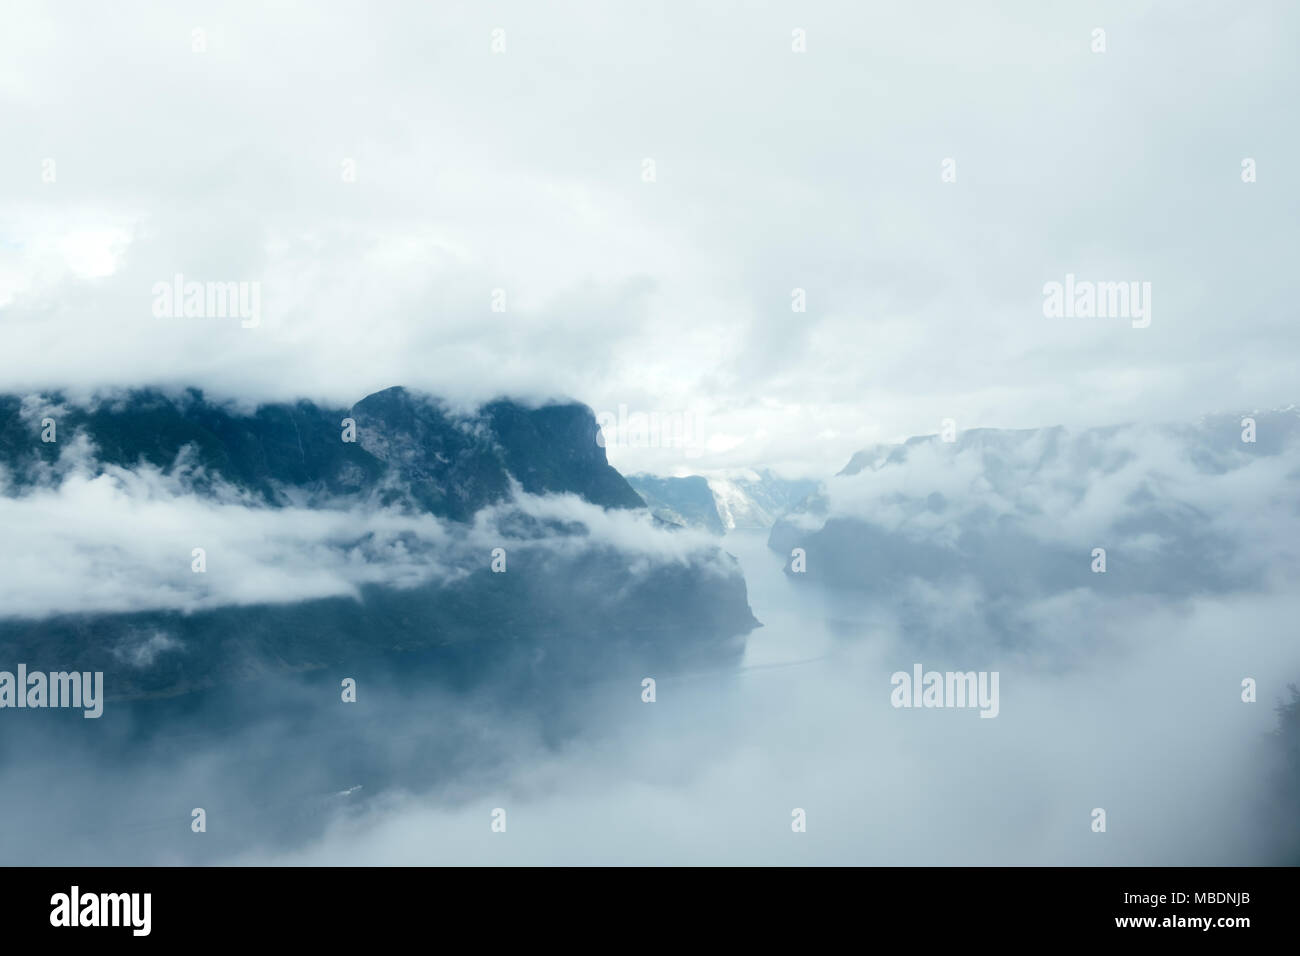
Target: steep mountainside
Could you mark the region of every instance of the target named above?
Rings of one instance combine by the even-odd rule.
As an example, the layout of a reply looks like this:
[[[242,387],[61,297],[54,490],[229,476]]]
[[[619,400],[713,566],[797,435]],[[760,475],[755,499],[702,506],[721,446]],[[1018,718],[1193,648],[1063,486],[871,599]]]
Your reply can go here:
[[[97,583],[42,602],[14,581],[0,606],[0,661],[26,663],[31,670],[103,670],[109,699],[171,694],[299,670],[393,668],[464,683],[550,679],[580,680],[702,661],[735,661],[754,622],[739,567],[703,537],[658,529],[630,484],[607,463],[591,410],[575,404],[531,408],[503,399],[464,415],[427,396],[392,387],[343,410],[302,401],[241,411],[191,390],[175,395],[140,390],[79,406],[58,395],[0,397],[0,501],[14,523],[11,551],[65,564],[28,569],[38,583],[100,567]],[[93,519],[100,507],[123,509],[159,524],[153,537],[110,534]],[[192,557],[191,544],[208,546],[202,558]]]
[[[435,399],[395,386],[367,397],[349,409],[321,407],[309,402],[263,405],[248,413],[208,402],[197,389],[170,396],[154,390],[134,391],[86,406],[69,405],[62,396],[0,396],[0,463],[19,490],[56,470],[61,453],[77,435],[92,443],[97,466],[135,467],[143,462],[165,470],[181,465],[202,472],[196,479],[199,490],[219,481],[256,494],[272,506],[303,500],[352,504],[366,499],[463,521],[484,506],[508,498],[511,477],[531,494],[571,492],[603,507],[640,508],[643,503],[619,473],[607,463],[590,409],[574,404],[527,408],[508,401],[493,402],[469,417],[454,415]],[[55,442],[40,441],[41,421],[54,421]],[[344,440],[344,419],[355,421],[355,441]]]
[[[665,478],[643,474],[630,475],[628,481],[658,516],[671,523],[700,528],[719,535],[737,529],[765,529],[818,488],[816,481],[784,479],[767,470],[728,475],[694,476]]]

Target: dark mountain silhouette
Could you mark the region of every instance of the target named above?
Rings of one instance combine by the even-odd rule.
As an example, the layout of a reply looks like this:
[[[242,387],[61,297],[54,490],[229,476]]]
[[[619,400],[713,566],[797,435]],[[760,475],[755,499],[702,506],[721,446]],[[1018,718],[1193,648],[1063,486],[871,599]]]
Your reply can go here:
[[[512,476],[529,493],[573,493],[604,507],[639,508],[644,503],[606,459],[595,439],[596,425],[591,410],[577,403],[528,408],[507,400],[492,402],[471,415],[456,415],[437,399],[395,386],[367,397],[349,409],[322,407],[308,401],[263,405],[248,414],[209,401],[195,388],[171,396],[156,390],[138,390],[86,407],[69,405],[60,393],[29,400],[26,415],[20,396],[0,396],[0,459],[19,489],[40,479],[40,465],[52,467],[69,439],[80,433],[94,443],[98,464],[131,467],[144,463],[166,470],[175,466],[183,449],[190,454],[185,463],[202,468],[209,482],[220,480],[260,496],[269,505],[285,504],[299,491],[313,500],[371,498],[384,505],[405,504],[412,509],[463,522],[485,505],[507,499]],[[47,415],[55,421],[57,442],[41,442],[32,424]],[[345,418],[356,422],[356,441],[342,440]]]
[[[128,613],[64,614],[33,619],[0,619],[0,661],[25,662],[31,670],[103,670],[108,699],[174,694],[296,671],[334,669],[343,677],[365,669],[398,671],[464,686],[500,681],[517,685],[537,678],[582,680],[701,661],[734,661],[754,624],[737,562],[715,549],[703,549],[685,562],[650,562],[590,537],[581,521],[543,527],[523,512],[505,520],[513,528],[507,572],[492,573],[489,551],[460,538],[455,553],[431,555],[459,572],[415,587],[363,584],[359,597],[220,607],[191,613],[150,608]],[[644,509],[641,499],[605,458],[592,411],[579,403],[528,407],[509,400],[494,401],[471,413],[456,413],[434,398],[391,387],[342,410],[306,402],[266,405],[244,412],[210,401],[195,389],[172,395],[154,390],[134,391],[89,405],[74,405],[61,396],[0,396],[0,457],[11,496],[58,483],[61,451],[85,445],[80,464],[93,470],[147,466],[182,476],[194,495],[241,493],[252,508],[396,509],[465,525],[487,506],[510,509],[514,494],[572,494],[605,509]],[[158,637],[174,652],[144,655],[125,653]],[[41,419],[56,421],[57,442],[40,441]],[[355,441],[343,440],[345,418],[355,422]],[[645,534],[666,534],[646,522]]]

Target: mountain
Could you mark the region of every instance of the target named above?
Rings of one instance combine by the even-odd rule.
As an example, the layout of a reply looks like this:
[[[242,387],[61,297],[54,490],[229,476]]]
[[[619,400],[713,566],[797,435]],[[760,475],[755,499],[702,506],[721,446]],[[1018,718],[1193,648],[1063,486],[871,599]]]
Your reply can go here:
[[[768,529],[786,513],[797,506],[809,495],[817,491],[819,483],[812,480],[784,479],[765,469],[726,477],[712,477],[710,483],[724,524],[730,529]]]
[[[639,473],[628,477],[629,483],[645,502],[657,519],[669,525],[699,528],[718,535],[724,534],[727,529],[720,517],[714,495],[708,480],[701,476],[673,477],[665,478]]]
[[[606,459],[595,439],[596,427],[592,411],[576,403],[527,408],[509,401],[494,401],[471,415],[455,415],[439,400],[395,386],[367,397],[349,409],[321,407],[307,401],[263,405],[248,413],[208,401],[194,388],[170,396],[155,390],[132,391],[85,406],[72,405],[62,396],[0,396],[0,464],[18,489],[34,484],[54,470],[68,441],[79,436],[94,445],[96,465],[130,468],[145,463],[166,470],[181,464],[202,472],[195,485],[202,491],[219,482],[255,494],[270,506],[300,502],[347,507],[362,502],[407,508],[464,522],[484,506],[507,499],[512,478],[529,494],[572,493],[603,507],[640,508],[644,503]],[[56,441],[39,441],[40,421],[53,420]],[[355,441],[344,439],[344,419],[355,421]]]
[[[23,662],[33,670],[103,670],[109,699],[168,695],[301,671],[393,671],[466,686],[588,680],[707,661],[734,662],[754,621],[737,563],[710,543],[657,529],[638,494],[606,460],[591,410],[575,403],[531,407],[503,399],[462,414],[430,396],[390,387],[343,410],[303,401],[241,410],[198,392],[132,391],[81,404],[62,395],[0,396],[0,501],[15,524],[13,550],[56,565],[25,570],[37,584],[62,575],[68,586],[47,603],[14,581],[0,609],[0,661]],[[106,511],[126,510],[159,527],[126,538],[95,520]],[[189,544],[208,544],[198,570]]]
[[[737,529],[769,529],[778,518],[818,489],[816,481],[784,479],[765,469],[726,475],[674,477],[666,478],[643,474],[628,476],[629,483],[658,517],[670,523],[700,528],[719,535]]]
[[[1132,595],[1213,593],[1246,586],[1297,567],[1296,541],[1300,527],[1300,411],[1291,409],[1209,417],[1190,425],[1120,426],[1074,430],[1061,427],[1027,430],[971,429],[948,443],[933,435],[862,450],[823,489],[774,525],[768,545],[784,556],[791,577],[874,594],[891,594],[918,582],[944,587],[950,595],[967,584],[993,599],[1049,595],[1084,589]],[[801,548],[806,569],[796,573],[792,553]],[[1095,549],[1105,550],[1103,571]]]

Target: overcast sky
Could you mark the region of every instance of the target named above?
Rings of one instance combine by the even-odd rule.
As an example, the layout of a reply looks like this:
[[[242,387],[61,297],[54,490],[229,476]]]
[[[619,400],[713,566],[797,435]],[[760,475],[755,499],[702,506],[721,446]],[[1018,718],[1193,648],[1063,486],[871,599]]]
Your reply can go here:
[[[348,405],[377,388],[404,383],[468,403],[497,395],[576,398],[599,410],[694,416],[701,443],[695,450],[612,447],[619,468],[669,472],[768,464],[823,477],[865,444],[936,431],[945,417],[964,427],[1193,419],[1203,412],[1284,405],[1296,400],[1297,58],[1300,9],[1288,2],[962,3],[381,3],[7,3],[0,19],[0,391],[187,383],[246,400],[304,396]],[[1151,282],[1151,321],[1043,317],[1043,286],[1070,273],[1082,280]],[[152,288],[180,273],[189,281],[260,282],[261,325],[243,329],[238,318],[156,318]],[[791,311],[793,289],[806,290],[807,312]],[[1244,158],[1255,159],[1257,182],[1242,182]],[[941,181],[944,159],[955,159],[956,182]],[[806,30],[806,53],[792,50],[794,29]],[[492,311],[493,289],[505,290],[506,312]],[[1105,29],[1105,52],[1092,52],[1095,28]]]

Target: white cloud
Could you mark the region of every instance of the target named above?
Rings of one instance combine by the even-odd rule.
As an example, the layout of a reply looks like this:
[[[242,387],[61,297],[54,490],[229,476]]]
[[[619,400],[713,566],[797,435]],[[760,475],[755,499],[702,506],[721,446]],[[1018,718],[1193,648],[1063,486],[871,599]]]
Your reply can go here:
[[[1067,13],[1027,2],[989,11],[955,3],[871,11],[844,0],[805,12],[809,52],[790,53],[788,12],[762,4],[740,17],[687,4],[592,13],[589,4],[504,3],[488,19],[471,7],[411,3],[361,13],[332,4],[278,8],[238,1],[207,17],[208,52],[191,51],[192,16],[135,2],[95,11],[10,4],[0,31],[0,121],[18,148],[0,158],[0,201],[20,214],[3,235],[0,288],[7,347],[0,356],[0,382],[11,388],[190,382],[218,394],[354,401],[375,388],[401,383],[468,401],[499,393],[576,396],[595,407],[695,410],[717,433],[699,468],[768,464],[824,475],[864,443],[926,432],[947,416],[968,427],[1186,418],[1198,410],[1293,401],[1289,183],[1280,158],[1295,153],[1295,128],[1269,120],[1285,112],[1298,67],[1283,43],[1297,10],[1281,2],[1228,11],[1208,3],[1104,5],[1112,51],[1088,54],[1089,27]],[[151,284],[179,272],[203,281],[261,281],[265,318],[261,328],[154,321],[148,308]],[[1071,270],[1082,277],[1152,281],[1156,308],[1150,329],[1041,317],[1041,285]],[[614,450],[618,468],[671,472],[682,460],[655,448]],[[1188,77],[1186,59],[1208,49],[1221,68]],[[63,265],[52,273],[31,252],[51,241]],[[1239,182],[1240,156],[1258,158],[1260,182]],[[491,55],[490,29],[507,29],[508,53]],[[958,182],[940,183],[939,162],[957,158]],[[807,290],[808,312],[790,312],[792,288]],[[642,158],[657,159],[658,182],[641,182]],[[57,160],[57,182],[41,182],[42,159]],[[489,310],[495,288],[507,290],[508,312]],[[343,160],[356,160],[357,182],[342,181]]]
[[[714,540],[702,532],[655,530],[647,513],[604,509],[571,495],[536,497],[517,490],[513,501],[479,511],[472,525],[460,525],[425,514],[409,514],[352,503],[350,508],[268,507],[230,487],[218,484],[211,494],[198,495],[190,489],[196,470],[183,459],[167,473],[146,465],[131,469],[96,464],[90,445],[68,443],[58,465],[45,478],[47,483],[18,497],[0,496],[0,525],[6,529],[6,545],[0,552],[0,607],[4,616],[34,617],[77,612],[121,612],[154,609],[197,610],[232,604],[284,603],[336,596],[358,597],[364,584],[410,587],[433,581],[451,581],[487,564],[493,547],[530,547],[572,556],[605,546],[630,559],[633,569],[671,563],[718,568]],[[538,519],[540,532],[511,531],[516,513]],[[193,572],[194,548],[203,548],[206,571]],[[546,528],[557,525],[583,528],[577,536]]]

